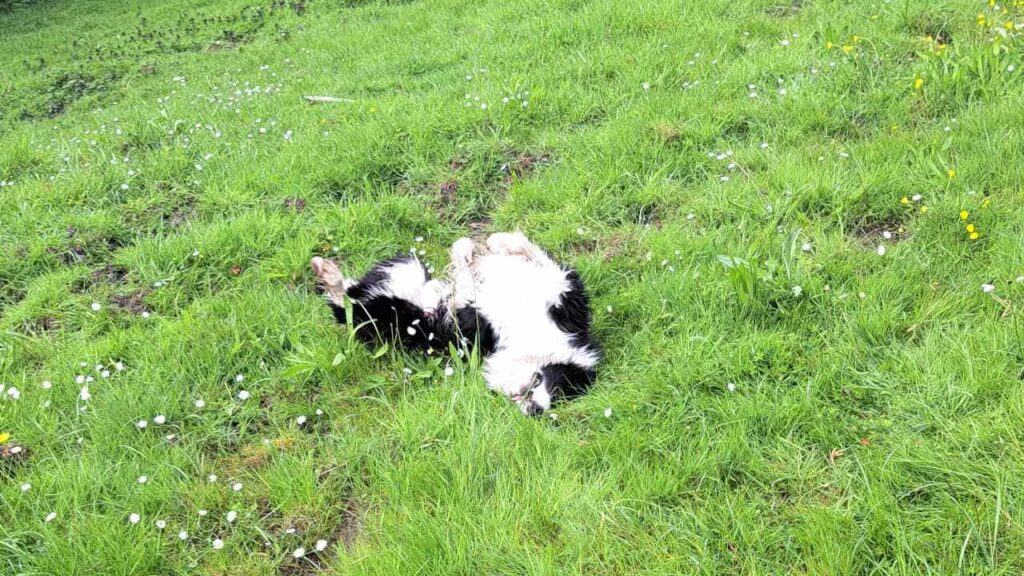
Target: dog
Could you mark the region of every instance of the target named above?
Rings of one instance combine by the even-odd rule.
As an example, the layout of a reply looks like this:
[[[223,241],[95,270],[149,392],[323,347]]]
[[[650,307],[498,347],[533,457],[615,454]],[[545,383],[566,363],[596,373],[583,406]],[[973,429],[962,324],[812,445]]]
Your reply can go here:
[[[596,379],[596,368],[603,354],[591,335],[591,311],[584,283],[576,270],[560,265],[519,232],[490,234],[482,244],[463,237],[451,245],[451,262],[443,279],[434,279],[415,254],[402,255],[377,263],[359,280],[346,278],[335,262],[317,256],[311,259],[311,266],[337,323],[347,324],[345,298],[352,302],[352,324],[360,341],[372,346],[386,341],[397,342],[405,349],[430,355],[454,349],[461,355],[477,349],[484,360],[484,375],[488,388],[510,398],[525,415],[537,416],[560,400],[571,400],[586,392]]]

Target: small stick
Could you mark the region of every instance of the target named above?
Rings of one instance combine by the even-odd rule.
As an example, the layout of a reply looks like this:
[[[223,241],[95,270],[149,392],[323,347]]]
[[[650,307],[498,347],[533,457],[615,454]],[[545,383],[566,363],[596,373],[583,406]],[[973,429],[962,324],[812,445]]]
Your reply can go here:
[[[355,103],[354,99],[341,98],[330,96],[304,96],[304,98],[309,104],[330,103]]]

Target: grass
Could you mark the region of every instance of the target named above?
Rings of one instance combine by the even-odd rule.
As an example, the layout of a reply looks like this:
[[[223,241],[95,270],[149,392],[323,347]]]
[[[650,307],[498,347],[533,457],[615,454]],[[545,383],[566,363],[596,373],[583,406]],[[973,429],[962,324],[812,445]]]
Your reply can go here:
[[[0,21],[0,383],[0,574],[1020,574],[1024,569],[1024,343],[1019,309],[1024,303],[1024,46],[1024,5],[966,0],[847,2],[600,0],[337,2],[56,0],[18,3]],[[452,241],[472,230],[521,229],[582,273],[594,297],[597,335],[609,354],[593,392],[555,410],[558,419],[528,419],[484,388],[475,362],[431,361],[358,347],[315,295],[308,260],[314,254],[334,254],[355,274],[379,258],[416,246],[439,268]],[[344,102],[309,106],[306,95],[337,96]]]

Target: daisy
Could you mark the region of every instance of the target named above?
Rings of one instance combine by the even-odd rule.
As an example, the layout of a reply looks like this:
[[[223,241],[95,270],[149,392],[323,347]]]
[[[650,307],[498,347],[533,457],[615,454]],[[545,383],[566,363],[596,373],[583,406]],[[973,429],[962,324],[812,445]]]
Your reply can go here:
[[[140,515],[137,513],[131,513],[129,517],[129,522],[134,525],[139,523],[140,519]]]
[[[224,543],[222,539],[218,538],[213,540],[212,545],[213,549],[218,550],[222,549],[224,547]]]
[[[612,414],[612,409],[611,407],[607,407],[604,411],[604,415],[606,418],[610,418]]]
[[[302,557],[305,555],[306,551],[304,548],[300,547],[293,551],[292,556],[297,559]]]
[[[237,397],[238,395],[239,400],[245,401],[246,400],[250,397],[250,393],[246,390],[242,390],[240,391],[239,391]]]
[[[231,487],[234,492],[238,492],[242,490],[243,486],[244,485],[240,482],[234,482]]]
[[[57,513],[55,512],[51,512],[45,517],[44,522],[48,523],[52,521],[57,517]]]
[[[94,301],[91,305],[91,309],[95,312],[96,312],[100,311],[102,307],[100,303]]]
[[[183,531],[179,531],[178,536],[179,540],[180,540],[184,541],[188,539],[188,534],[186,531],[182,530]]]

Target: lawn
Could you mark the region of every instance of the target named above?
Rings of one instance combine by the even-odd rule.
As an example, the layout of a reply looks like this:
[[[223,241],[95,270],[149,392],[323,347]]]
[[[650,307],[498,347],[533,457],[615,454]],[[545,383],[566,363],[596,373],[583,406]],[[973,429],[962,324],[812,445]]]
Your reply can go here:
[[[522,0],[173,0],[0,0],[0,575],[286,574],[1021,574],[1024,570],[1024,35],[1024,2],[971,0]],[[593,298],[597,337],[608,354],[592,393],[533,420],[485,388],[475,359],[426,359],[362,347],[331,315],[314,288],[310,256],[332,256],[353,276],[378,259],[412,249],[440,270],[452,241],[469,233],[518,228],[581,273]],[[310,104],[304,96],[332,96],[340,101]]]

